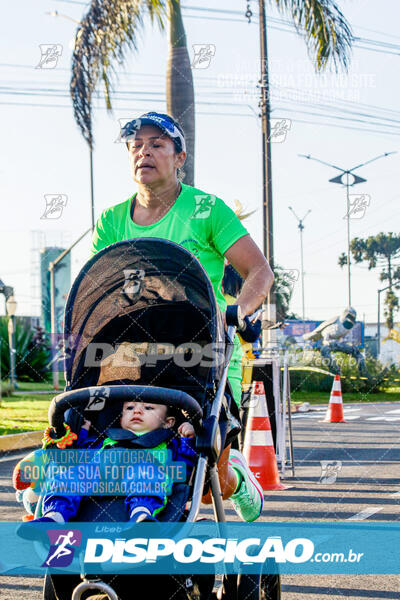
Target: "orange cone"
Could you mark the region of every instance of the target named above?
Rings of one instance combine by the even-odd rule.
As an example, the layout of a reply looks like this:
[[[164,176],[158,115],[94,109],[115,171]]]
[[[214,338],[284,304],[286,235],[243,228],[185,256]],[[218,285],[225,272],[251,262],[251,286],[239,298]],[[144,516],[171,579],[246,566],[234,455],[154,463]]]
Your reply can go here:
[[[243,453],[251,470],[264,491],[271,490],[282,490],[287,488],[280,481],[274,447],[263,382],[254,382],[249,409]]]
[[[339,423],[345,423],[343,412],[343,404],[341,388],[340,377],[339,375],[335,375],[331,392],[329,404],[327,412],[325,417],[324,422]]]

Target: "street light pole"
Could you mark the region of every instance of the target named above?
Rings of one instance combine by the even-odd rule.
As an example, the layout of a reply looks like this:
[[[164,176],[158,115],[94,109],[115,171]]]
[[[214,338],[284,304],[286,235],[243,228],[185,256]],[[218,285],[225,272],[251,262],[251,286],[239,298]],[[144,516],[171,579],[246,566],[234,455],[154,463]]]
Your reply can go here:
[[[396,151],[392,152],[388,152],[375,157],[350,169],[345,169],[311,156],[301,154],[298,156],[315,161],[340,171],[340,175],[329,180],[330,182],[340,184],[346,186],[347,226],[347,268],[348,290],[348,305],[351,306],[351,274],[350,251],[350,209],[349,190],[350,186],[357,185],[355,184],[366,182],[367,180],[354,174],[354,171],[381,158],[397,153]],[[350,174],[354,180],[350,183]]]
[[[292,207],[288,206],[289,210],[293,213],[298,222],[298,227],[300,234],[301,258],[301,270],[302,292],[302,315],[303,323],[305,320],[305,310],[304,289],[304,275],[303,252],[303,239],[304,221],[306,217],[311,212],[310,208],[301,220],[298,216],[297,216]]]
[[[92,230],[88,229],[68,248],[61,253],[55,260],[49,263],[48,269],[50,273],[50,294],[51,316],[52,351],[52,364],[53,386],[55,390],[59,390],[59,379],[57,359],[58,353],[58,342],[57,338],[58,328],[56,309],[56,295],[55,276],[57,267],[66,255],[70,253],[73,248]]]
[[[6,305],[7,313],[9,318],[8,325],[9,342],[10,362],[10,386],[12,391],[18,388],[16,380],[16,362],[15,357],[16,353],[15,344],[15,315],[17,308],[17,303],[15,300],[14,296],[10,296],[7,300]]]
[[[346,188],[347,210],[347,215],[346,213],[347,221],[347,264],[348,286],[348,306],[351,307],[351,271],[350,248],[350,210],[349,187],[350,186],[349,179],[349,173],[346,173]]]

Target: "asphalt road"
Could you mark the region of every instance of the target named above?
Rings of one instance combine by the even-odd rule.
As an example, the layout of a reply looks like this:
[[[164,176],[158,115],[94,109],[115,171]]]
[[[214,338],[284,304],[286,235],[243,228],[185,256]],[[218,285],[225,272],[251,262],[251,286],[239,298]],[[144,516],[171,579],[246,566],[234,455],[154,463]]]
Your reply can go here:
[[[291,486],[288,490],[266,493],[262,521],[363,521],[392,522],[400,520],[400,402],[370,404],[352,404],[345,408],[345,424],[322,423],[325,409],[316,407],[310,412],[293,415],[295,478],[287,465],[285,483]],[[400,575],[373,575],[295,576],[283,575],[282,579],[283,585],[283,600],[341,600],[346,597],[352,600],[379,599],[400,600]],[[11,483],[12,470],[18,458],[14,455],[0,457],[0,521],[19,521],[22,515],[20,507],[15,501]],[[0,577],[0,597],[5,600],[19,600],[23,598],[38,600],[42,598],[40,578]],[[236,515],[227,502],[227,517],[232,521]],[[210,509],[203,509],[203,515],[210,514]]]

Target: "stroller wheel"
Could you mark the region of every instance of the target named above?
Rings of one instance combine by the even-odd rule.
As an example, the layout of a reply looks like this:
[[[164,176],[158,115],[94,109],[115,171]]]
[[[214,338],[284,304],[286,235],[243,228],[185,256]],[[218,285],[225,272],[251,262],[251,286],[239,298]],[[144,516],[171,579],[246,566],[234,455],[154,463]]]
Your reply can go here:
[[[273,574],[253,575],[242,574],[238,576],[238,600],[281,600],[281,593],[280,576],[277,574],[271,575]]]
[[[265,574],[261,576],[261,596],[262,600],[281,600],[281,580],[279,574]]]

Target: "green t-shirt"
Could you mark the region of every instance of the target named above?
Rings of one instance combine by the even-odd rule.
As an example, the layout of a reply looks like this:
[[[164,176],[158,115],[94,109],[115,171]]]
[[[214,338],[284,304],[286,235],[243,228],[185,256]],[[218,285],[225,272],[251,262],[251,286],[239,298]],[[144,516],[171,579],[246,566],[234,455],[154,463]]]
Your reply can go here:
[[[152,225],[142,226],[133,222],[130,215],[132,202],[136,195],[123,202],[103,211],[97,222],[92,242],[91,254],[92,256],[105,247],[116,242],[134,238],[151,237],[164,239],[175,242],[188,250],[200,261],[211,281],[219,307],[224,312],[226,308],[226,301],[222,295],[221,286],[224,270],[224,253],[238,240],[248,233],[238,217],[221,199],[188,185],[182,184],[182,190],[175,203],[162,219]],[[236,336],[235,349],[229,371],[229,378],[241,379],[241,353],[239,340]],[[236,403],[240,400],[235,393]]]
[[[206,271],[212,283],[218,304],[223,312],[227,305],[221,291],[221,285],[224,269],[224,254],[235,242],[249,233],[235,214],[221,199],[190,186],[182,184],[182,190],[175,203],[161,220],[151,225],[144,226],[138,225],[132,221],[130,214],[131,204],[136,195],[123,202],[103,211],[97,223],[93,238],[91,253],[93,255],[103,248],[115,242],[134,238],[153,237],[169,240],[179,244],[188,250],[196,256]]]

